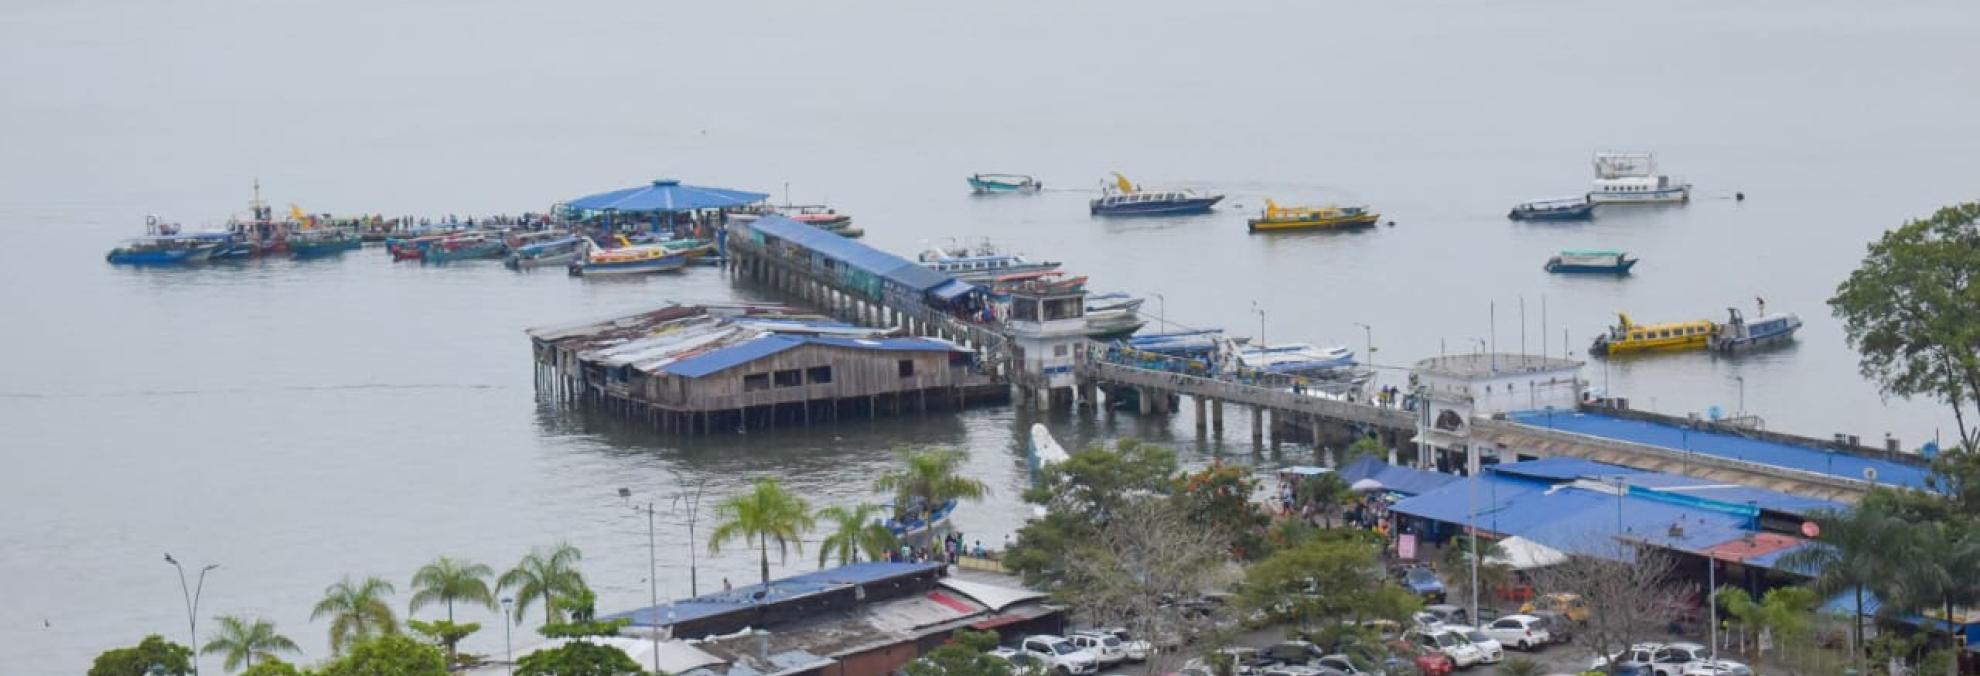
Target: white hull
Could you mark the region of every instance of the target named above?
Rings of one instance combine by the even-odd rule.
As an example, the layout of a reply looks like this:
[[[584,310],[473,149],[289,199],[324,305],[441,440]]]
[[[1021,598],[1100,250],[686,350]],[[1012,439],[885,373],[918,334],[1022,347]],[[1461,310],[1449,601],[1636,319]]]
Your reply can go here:
[[[1689,186],[1667,190],[1623,193],[1593,192],[1588,193],[1589,201],[1598,204],[1624,205],[1631,204],[1664,204],[1689,202]]]

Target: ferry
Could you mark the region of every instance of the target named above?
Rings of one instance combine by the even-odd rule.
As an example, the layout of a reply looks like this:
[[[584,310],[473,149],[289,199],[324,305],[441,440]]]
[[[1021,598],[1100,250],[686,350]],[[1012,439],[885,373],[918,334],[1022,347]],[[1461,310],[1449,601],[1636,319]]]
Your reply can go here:
[[[1655,351],[1679,351],[1706,348],[1710,340],[1718,331],[1718,325],[1708,320],[1696,320],[1644,325],[1634,324],[1626,313],[1618,313],[1619,323],[1596,337],[1590,349],[1590,355],[1607,355]]]
[[[1549,273],[1594,273],[1623,275],[1628,274],[1639,259],[1631,258],[1623,251],[1615,250],[1563,250],[1557,255],[1550,258],[1543,268]]]
[[[1169,215],[1208,213],[1212,207],[1223,199],[1224,195],[1208,195],[1188,190],[1178,190],[1150,192],[1141,190],[1121,174],[1115,173],[1115,185],[1105,188],[1101,197],[1091,200],[1089,204],[1091,214],[1111,216]]]
[[[1508,218],[1514,220],[1553,221],[1588,220],[1592,218],[1595,204],[1588,195],[1537,199],[1516,205],[1508,214]]]
[[[967,180],[974,194],[1033,193],[1042,190],[1042,182],[1028,175],[979,173],[970,176]]]
[[[960,245],[931,248],[918,255],[918,262],[924,266],[962,281],[974,283],[987,283],[999,277],[1017,273],[1051,271],[1059,268],[1060,263],[1055,261],[1034,261],[1019,255],[1003,252],[985,241],[973,248]]]
[[[1728,308],[1729,318],[1708,341],[1708,348],[1715,352],[1732,353],[1791,341],[1803,322],[1793,313],[1767,314],[1762,301],[1757,319],[1748,322],[1737,308]]]
[[[1594,158],[1595,175],[1594,188],[1587,196],[1592,203],[1622,205],[1633,204],[1688,203],[1691,186],[1680,179],[1658,173],[1654,157],[1651,153],[1597,153]]]
[[[1248,232],[1319,229],[1356,229],[1373,228],[1378,222],[1381,215],[1369,212],[1365,206],[1280,207],[1272,199],[1266,199],[1266,205],[1259,218],[1248,219]]]

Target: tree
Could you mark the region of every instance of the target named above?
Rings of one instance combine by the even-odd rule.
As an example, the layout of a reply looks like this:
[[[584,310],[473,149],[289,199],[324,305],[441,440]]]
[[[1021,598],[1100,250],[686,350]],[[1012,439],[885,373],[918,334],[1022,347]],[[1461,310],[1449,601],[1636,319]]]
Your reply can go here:
[[[1782,557],[1777,566],[1781,568],[1813,575],[1813,590],[1824,597],[1846,592],[1854,595],[1853,646],[1859,673],[1864,673],[1864,651],[1863,598],[1866,591],[1875,592],[1888,578],[1896,534],[1901,531],[1903,523],[1891,517],[1876,504],[1867,502],[1850,511],[1819,510],[1810,514],[1809,519],[1819,527],[1818,546],[1801,548]]]
[[[329,638],[333,653],[341,653],[345,647],[358,640],[381,634],[388,635],[398,631],[395,615],[382,598],[396,591],[391,583],[374,576],[358,582],[347,576],[342,580],[326,588],[323,599],[312,610],[311,621],[328,616],[332,619]]]
[[[257,660],[278,660],[277,653],[300,653],[299,648],[292,640],[276,632],[274,623],[257,617],[251,621],[235,616],[220,616],[215,618],[219,625],[218,633],[202,649],[203,654],[224,654],[223,669],[229,673],[244,666],[252,667]]]
[[[1173,452],[1161,446],[1122,439],[1113,449],[1095,446],[1072,454],[1067,460],[1048,466],[1025,494],[1025,501],[1047,508],[1044,516],[1027,523],[1019,532],[1015,544],[1004,554],[1003,565],[1024,577],[1028,587],[1051,588],[1061,578],[1071,550],[1092,540],[1112,515],[1120,512],[1128,501],[1150,496],[1165,497],[1175,490],[1176,459]]]
[[[997,634],[988,631],[980,632],[963,629],[956,632],[950,642],[903,666],[901,671],[906,676],[1010,676],[1014,672],[1009,661],[986,654],[987,650],[995,647],[998,642]]]
[[[449,672],[444,656],[438,648],[401,634],[385,634],[361,639],[350,645],[346,653],[322,667],[316,676],[447,676]]]
[[[1589,535],[1591,546],[1576,548],[1602,556],[1571,556],[1563,563],[1530,571],[1539,588],[1552,592],[1577,594],[1588,602],[1588,620],[1576,634],[1578,642],[1604,656],[1621,651],[1689,614],[1689,600],[1698,598],[1697,588],[1677,581],[1675,560],[1668,555],[1648,548],[1630,548],[1606,536]]]
[[[916,452],[903,450],[901,454],[906,467],[882,474],[875,480],[874,487],[877,492],[893,494],[896,516],[908,517],[917,509],[932,510],[952,500],[980,500],[991,493],[989,487],[981,481],[960,475],[958,471],[968,458],[963,452],[952,450],[929,450]]]
[[[552,548],[534,548],[513,568],[502,575],[497,582],[497,590],[515,589],[515,603],[513,621],[520,625],[527,610],[534,604],[540,603],[544,611],[546,624],[555,624],[561,620],[557,599],[585,588],[584,580],[575,566],[582,558],[582,553],[575,547],[567,543],[560,543]]]
[[[1968,425],[1969,406],[1980,407],[1980,320],[1980,257],[1980,202],[1944,207],[1928,218],[1908,222],[1872,243],[1859,267],[1841,284],[1829,302],[1833,314],[1843,322],[1846,339],[1860,353],[1859,370],[1887,395],[1932,397],[1949,406],[1955,414],[1962,448],[1973,453],[1980,438],[1980,429]]]
[[[139,674],[149,674],[154,665],[161,666],[168,676],[184,676],[191,673],[193,651],[184,646],[165,640],[162,636],[154,634],[145,637],[137,646],[109,650],[97,656],[88,672],[87,676],[131,676]]]
[[[557,647],[540,650],[524,656],[517,661],[515,672],[518,676],[638,676],[647,673],[626,653],[614,647],[580,640],[573,640]]]
[[[239,676],[303,676],[303,673],[294,666],[277,658],[270,657],[244,670]]]
[[[1440,568],[1450,574],[1446,582],[1450,589],[1450,597],[1469,608],[1472,593],[1470,572],[1472,538],[1468,536],[1454,538],[1452,546],[1443,549]],[[1483,599],[1489,591],[1502,588],[1513,579],[1513,569],[1503,562],[1507,554],[1498,541],[1480,538],[1477,543],[1484,557],[1478,567],[1479,597]],[[1482,622],[1485,618],[1473,618]]]
[[[557,600],[561,609],[568,614],[570,621],[564,623],[546,624],[537,631],[548,638],[562,638],[583,639],[618,635],[620,629],[630,624],[630,619],[624,618],[599,622],[596,618],[595,608],[596,596],[589,588],[579,590]]]
[[[1980,533],[1970,524],[1962,520],[1946,522],[1905,522],[1892,538],[1896,543],[1895,553],[1889,555],[1889,572],[1878,589],[1882,603],[1879,613],[1889,617],[1938,614],[1950,621],[1956,608],[1971,607],[1980,602]],[[1955,647],[1965,647],[1964,635],[1950,631]]]
[[[860,504],[853,507],[833,506],[819,510],[815,518],[830,525],[833,532],[820,542],[819,567],[824,568],[829,557],[836,554],[841,565],[857,562],[862,553],[870,560],[877,560],[899,544],[893,532],[877,520],[881,507],[869,504]]]
[[[802,555],[801,535],[816,524],[806,501],[788,493],[773,479],[757,479],[751,491],[727,498],[715,507],[717,526],[710,536],[709,551],[716,554],[723,543],[740,538],[746,545],[753,538],[759,546],[761,582],[767,587],[769,580],[767,549],[772,540],[778,545],[781,559],[793,547]]]
[[[1375,437],[1364,436],[1357,439],[1343,450],[1337,464],[1344,467],[1363,457],[1373,457],[1379,459],[1386,460],[1388,456],[1388,449]]]
[[[482,626],[478,623],[456,623],[449,620],[437,620],[429,622],[409,618],[406,623],[409,629],[444,649],[447,665],[460,665],[460,656],[458,650],[458,644],[467,637],[479,631]]]
[[[1212,530],[1221,539],[1230,543],[1236,556],[1240,559],[1264,554],[1262,533],[1271,519],[1250,499],[1257,485],[1245,467],[1214,462],[1208,468],[1182,476],[1174,494],[1184,511],[1197,526]]]
[[[436,603],[443,604],[446,610],[446,621],[454,622],[454,606],[457,601],[472,603],[492,611],[496,609],[497,603],[486,582],[493,573],[487,565],[440,556],[417,571],[411,581],[414,592],[409,604],[409,614]]]
[[[1336,473],[1328,472],[1323,474],[1302,478],[1295,490],[1294,499],[1296,504],[1303,508],[1308,505],[1313,506],[1322,519],[1326,528],[1333,529],[1333,519],[1341,505],[1351,502],[1356,496],[1349,484]]]
[[[1197,602],[1205,590],[1211,589],[1228,560],[1229,542],[1217,532],[1196,525],[1179,503],[1164,496],[1133,495],[1097,529],[1070,546],[1050,588],[1054,599],[1072,608],[1075,614],[1101,626],[1124,626],[1131,634],[1183,647],[1199,638],[1202,630],[1214,624],[1222,609]]]
[[[1364,620],[1381,619],[1403,622],[1420,607],[1420,601],[1382,575],[1379,546],[1368,533],[1357,531],[1318,531],[1310,539],[1281,550],[1247,569],[1239,601],[1245,609],[1290,622],[1303,629],[1354,626]]]

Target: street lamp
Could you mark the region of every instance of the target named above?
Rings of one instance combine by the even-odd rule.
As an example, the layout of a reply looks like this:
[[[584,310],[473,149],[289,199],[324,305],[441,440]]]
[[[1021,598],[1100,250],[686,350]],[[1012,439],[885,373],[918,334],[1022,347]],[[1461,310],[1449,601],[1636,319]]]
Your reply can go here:
[[[696,480],[692,493],[687,493],[687,479],[676,473],[675,477],[679,490],[673,499],[673,507],[677,512],[685,498],[688,512],[686,523],[689,535],[690,573],[690,596],[698,596],[698,557],[696,551],[696,525],[699,511],[698,507],[707,482],[706,477]]]
[[[165,553],[163,559],[177,569],[187,610],[192,653],[192,668],[194,676],[199,673],[198,664],[199,645],[197,639],[196,622],[198,602],[203,592],[204,578],[208,572],[218,568],[220,564],[209,564],[200,569],[197,584],[189,589],[183,567],[171,554]]]
[[[1366,342],[1366,354],[1368,363],[1372,368],[1374,365],[1374,354],[1376,349],[1372,344],[1372,327],[1365,323],[1356,322],[1354,325],[1364,329]]]
[[[1260,348],[1263,349],[1265,346],[1265,311],[1257,305],[1257,300],[1252,301],[1252,311],[1258,315],[1260,326],[1258,338]]]
[[[514,675],[514,662],[511,639],[511,624],[508,620],[514,601],[513,597],[504,597],[499,601],[504,611],[503,619],[505,646],[505,660],[507,664],[507,672],[510,676]]]
[[[1158,325],[1161,326],[1161,330],[1166,332],[1167,328],[1165,317],[1166,311],[1166,300],[1163,294],[1159,293],[1153,293],[1152,296],[1158,300]]]
[[[644,506],[632,505],[634,512],[644,512],[648,520],[649,564],[650,609],[657,609],[657,549],[655,533],[655,512],[653,503],[649,501]],[[657,626],[651,634],[653,649],[654,673],[662,673],[659,664],[660,652]],[[622,498],[629,500],[631,495],[630,488],[620,487],[619,494]],[[691,540],[690,549],[694,546]]]

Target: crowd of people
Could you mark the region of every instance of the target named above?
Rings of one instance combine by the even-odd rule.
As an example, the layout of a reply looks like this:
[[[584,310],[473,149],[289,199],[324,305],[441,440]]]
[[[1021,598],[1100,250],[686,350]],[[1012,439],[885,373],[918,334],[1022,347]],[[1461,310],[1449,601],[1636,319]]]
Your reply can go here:
[[[904,542],[898,550],[889,552],[885,560],[889,562],[921,563],[932,562],[955,564],[963,557],[986,558],[989,554],[980,539],[970,545],[961,531],[944,534],[940,546],[913,546]]]

